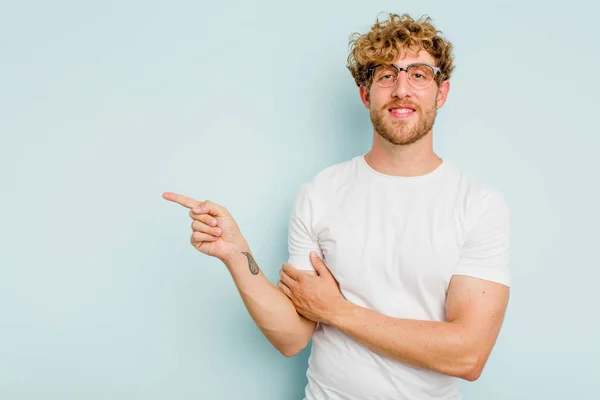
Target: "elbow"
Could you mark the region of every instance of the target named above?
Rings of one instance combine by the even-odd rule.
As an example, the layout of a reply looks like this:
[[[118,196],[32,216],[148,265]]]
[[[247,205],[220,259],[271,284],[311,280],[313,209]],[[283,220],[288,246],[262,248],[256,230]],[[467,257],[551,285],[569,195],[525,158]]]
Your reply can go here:
[[[289,358],[293,357],[299,353],[300,353],[302,349],[291,349],[285,348],[287,349],[279,349],[280,353],[287,358]]]
[[[461,378],[467,381],[472,382],[476,381],[481,376],[483,369],[481,368],[472,368],[465,372]]]
[[[301,352],[305,347],[305,346],[299,347],[301,346],[297,346],[295,347],[290,347],[280,348],[278,349],[282,355],[288,358],[290,358],[295,356]]]
[[[485,362],[485,357],[480,356],[479,353],[471,356],[464,362],[463,367],[458,376],[458,377],[470,382],[473,382],[477,380],[481,377],[484,368]]]
[[[283,346],[277,347],[277,348],[282,355],[288,358],[294,357],[295,356],[304,350],[308,344],[308,341],[299,344]]]

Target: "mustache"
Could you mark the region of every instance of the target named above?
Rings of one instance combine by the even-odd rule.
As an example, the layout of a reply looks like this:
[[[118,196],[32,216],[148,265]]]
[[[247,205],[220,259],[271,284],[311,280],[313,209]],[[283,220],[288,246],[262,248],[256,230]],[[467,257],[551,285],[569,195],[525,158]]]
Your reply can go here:
[[[393,107],[398,107],[403,106],[412,108],[418,111],[420,109],[419,106],[411,102],[403,101],[392,101],[381,108],[384,109],[389,109]]]

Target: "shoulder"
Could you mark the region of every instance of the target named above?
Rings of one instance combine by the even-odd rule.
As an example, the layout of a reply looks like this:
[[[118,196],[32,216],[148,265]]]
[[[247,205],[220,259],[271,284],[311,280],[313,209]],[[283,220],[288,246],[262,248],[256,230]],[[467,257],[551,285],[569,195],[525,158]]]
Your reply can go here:
[[[315,196],[327,196],[341,186],[353,181],[353,177],[357,176],[357,164],[359,160],[358,156],[351,159],[340,162],[327,166],[314,175],[314,177],[302,185],[302,190],[306,191]]]
[[[504,226],[509,226],[510,222],[510,207],[504,192],[484,180],[483,178],[477,177],[453,163],[449,163],[448,180],[447,184],[451,185],[456,188],[456,192],[458,203],[463,210],[466,217],[467,227],[473,228],[478,225],[484,224],[487,225],[500,224]]]
[[[448,183],[456,188],[468,208],[472,210],[477,210],[481,211],[482,208],[490,207],[508,207],[508,205],[505,193],[496,187],[462,168],[452,162],[448,162]]]
[[[353,165],[357,158],[329,165],[321,169],[310,179],[301,183],[296,195],[294,207],[295,213],[308,215],[314,213],[315,209],[321,209],[327,205],[330,201],[340,184],[350,181],[349,177],[354,168]]]

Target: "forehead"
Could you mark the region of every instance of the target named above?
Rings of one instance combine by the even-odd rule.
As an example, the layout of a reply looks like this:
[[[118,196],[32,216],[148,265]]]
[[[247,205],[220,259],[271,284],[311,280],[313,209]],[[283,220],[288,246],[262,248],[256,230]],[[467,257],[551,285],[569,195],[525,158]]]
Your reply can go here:
[[[414,47],[408,48],[403,46],[401,53],[397,59],[393,63],[401,67],[406,66],[412,63],[419,62],[427,63],[435,66],[435,59],[425,50]]]

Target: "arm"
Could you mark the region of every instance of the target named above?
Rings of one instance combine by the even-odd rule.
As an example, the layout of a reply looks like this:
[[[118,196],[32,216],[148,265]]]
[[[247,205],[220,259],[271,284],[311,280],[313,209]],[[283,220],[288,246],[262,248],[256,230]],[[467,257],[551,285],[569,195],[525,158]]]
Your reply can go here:
[[[256,264],[245,241],[226,263],[244,303],[253,319],[259,328],[271,343],[283,354],[288,357],[294,356],[307,346],[316,327],[316,322],[298,313],[290,299],[281,291],[280,287],[273,286],[260,272],[255,276],[249,273],[249,268]],[[319,250],[319,245],[311,231],[312,206],[307,189],[307,185],[303,185],[296,198],[289,222],[288,241],[289,260],[302,269],[298,274],[304,276],[316,276],[316,272],[310,263],[308,255],[310,251]]]
[[[334,277],[320,258],[314,256],[311,260],[318,277],[300,276],[295,268],[285,264],[281,275],[285,293],[293,302],[297,310],[309,319],[335,326],[375,352],[414,366],[469,380],[476,380],[480,375],[498,336],[505,314],[509,297],[509,255],[510,227],[508,207],[502,196],[487,196],[484,200],[476,222],[467,235],[455,273],[450,282],[446,298],[446,318],[445,322],[412,320],[390,317],[348,302],[341,296]]]
[[[252,318],[268,340],[275,347],[286,357],[294,356],[306,347],[311,338],[317,323],[307,319],[298,313],[289,298],[277,288],[269,282],[257,265],[248,247],[236,252],[224,262],[232,276],[236,286],[247,309]],[[313,271],[302,271],[306,274],[317,274]]]
[[[424,321],[393,318],[353,304],[342,299],[339,306],[326,323],[337,327],[373,351],[416,367],[428,369],[472,381],[479,377],[496,341],[504,318],[509,296],[509,288],[505,285],[466,276],[454,276],[451,280],[447,297],[446,310],[447,322]]]
[[[292,356],[301,351],[308,343],[314,331],[316,324],[297,313],[291,301],[279,290],[272,285],[261,272],[252,255],[248,245],[233,217],[226,208],[210,201],[201,202],[172,192],[165,192],[162,197],[192,210],[188,213],[192,219],[192,227],[193,233],[190,239],[192,245],[200,252],[219,259],[226,265],[251,316],[268,340],[285,356]],[[295,241],[290,244],[290,250],[298,254]],[[306,271],[305,275],[315,274],[315,271]]]

